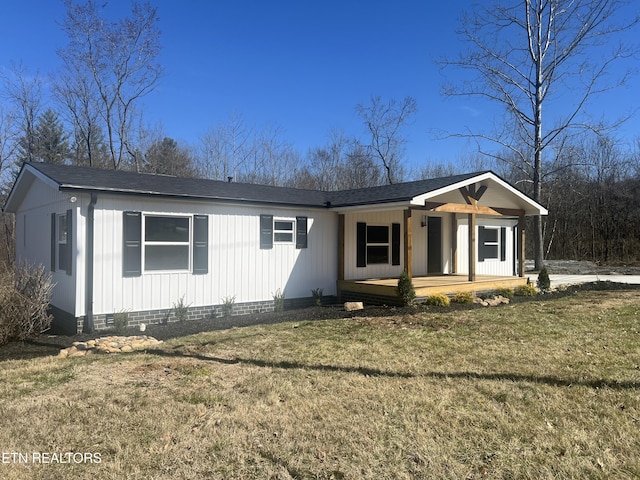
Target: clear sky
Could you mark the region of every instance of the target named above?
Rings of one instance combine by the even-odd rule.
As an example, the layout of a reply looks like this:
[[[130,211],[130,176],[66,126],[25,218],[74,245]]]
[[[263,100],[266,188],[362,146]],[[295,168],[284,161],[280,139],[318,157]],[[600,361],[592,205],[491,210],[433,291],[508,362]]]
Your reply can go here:
[[[159,61],[166,71],[156,91],[144,99],[146,122],[161,124],[165,134],[181,143],[195,143],[206,130],[228,120],[234,112],[257,129],[273,123],[283,130],[283,138],[290,142],[304,155],[309,148],[324,145],[331,128],[343,129],[346,134],[366,138],[363,124],[355,112],[355,104],[367,102],[372,95],[398,100],[410,95],[417,100],[418,112],[411,127],[406,130],[408,159],[415,166],[426,159],[454,162],[473,148],[460,141],[436,140],[430,130],[439,128],[455,132],[496,121],[496,109],[472,99],[444,99],[440,93],[443,77],[433,59],[454,54],[462,48],[455,34],[462,11],[471,7],[471,0],[458,0],[439,2],[423,0],[324,0],[320,1],[288,0],[151,0],[158,8],[163,49]],[[58,24],[64,17],[64,5],[58,0],[0,0],[0,69],[21,61],[32,73],[51,74],[60,66],[55,50],[66,46],[66,38]],[[640,106],[640,80],[636,77],[630,87],[609,95],[594,106],[593,116],[619,115]],[[128,15],[130,2],[109,0],[108,10],[117,16]],[[620,133],[624,138],[640,136],[640,120],[637,115]]]

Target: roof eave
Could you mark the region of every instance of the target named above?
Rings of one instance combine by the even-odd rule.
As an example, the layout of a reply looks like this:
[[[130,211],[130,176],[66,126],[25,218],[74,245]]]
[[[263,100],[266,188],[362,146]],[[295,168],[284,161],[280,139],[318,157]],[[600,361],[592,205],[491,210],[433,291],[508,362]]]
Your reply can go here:
[[[59,186],[61,191],[88,192],[106,193],[116,195],[139,196],[151,196],[163,198],[202,201],[243,204],[272,205],[291,208],[303,206],[310,208],[326,208],[326,204],[304,204],[280,201],[260,200],[243,198],[215,196],[192,195],[186,194],[174,194],[152,191],[134,190],[110,188],[99,188],[88,186],[74,185],[67,184]]]
[[[26,189],[28,189],[36,178],[39,179],[49,186],[55,189],[59,189],[60,185],[55,181],[37,169],[24,162],[13,184],[10,192],[1,210],[6,213],[14,213],[16,212],[26,193]]]

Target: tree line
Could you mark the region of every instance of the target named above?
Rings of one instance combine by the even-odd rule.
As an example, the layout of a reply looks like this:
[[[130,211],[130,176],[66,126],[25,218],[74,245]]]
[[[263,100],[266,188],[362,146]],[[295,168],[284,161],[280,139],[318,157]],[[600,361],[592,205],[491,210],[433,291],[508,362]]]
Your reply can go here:
[[[405,127],[411,123],[418,108],[414,98],[386,99],[375,95],[354,107],[363,124],[363,137],[352,137],[339,130],[329,131],[325,145],[310,146],[307,152],[297,152],[278,125],[256,127],[246,122],[240,113],[233,113],[228,120],[209,128],[194,145],[181,145],[161,128],[145,124],[142,100],[159,84],[164,70],[157,60],[161,46],[157,7],[133,1],[130,15],[118,20],[107,20],[103,10],[107,4],[65,0],[66,14],[61,24],[69,42],[57,52],[63,67],[47,79],[19,64],[0,76],[0,170],[3,196],[7,195],[20,163],[25,161],[48,162],[163,174],[326,190],[352,189],[491,168],[550,210],[550,216],[533,220],[528,248],[538,267],[543,258],[570,258],[609,261],[640,260],[639,139],[634,146],[623,147],[614,140],[618,122],[608,125],[587,121],[587,106],[592,96],[623,85],[629,76],[611,80],[607,68],[638,51],[622,45],[598,58],[593,53],[601,51],[606,39],[636,27],[640,16],[617,21],[616,13],[623,3],[618,0],[527,0],[478,9],[463,17],[461,37],[471,48],[456,58],[440,60],[442,66],[476,73],[457,85],[445,87],[445,96],[478,96],[504,106],[503,124],[488,132],[482,124],[475,130],[445,134],[476,140],[477,152],[451,164],[428,163],[409,169],[405,153]],[[556,120],[552,128],[542,129],[542,106],[555,96],[576,99]],[[11,221],[5,219],[6,250],[10,249]]]

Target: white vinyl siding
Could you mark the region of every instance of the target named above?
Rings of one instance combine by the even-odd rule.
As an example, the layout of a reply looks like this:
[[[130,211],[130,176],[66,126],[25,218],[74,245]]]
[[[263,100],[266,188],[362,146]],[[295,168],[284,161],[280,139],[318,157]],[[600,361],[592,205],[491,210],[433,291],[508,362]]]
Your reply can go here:
[[[73,232],[83,238],[84,230],[83,217],[79,214],[81,201],[72,202],[70,195],[62,193],[36,179],[29,187],[24,199],[16,212],[16,262],[43,265],[47,271],[51,270],[51,265],[52,213],[56,216],[54,237],[55,243],[55,271],[51,272],[54,286],[50,303],[54,306],[72,314],[77,314],[80,303],[84,300],[83,276],[81,280],[76,273],[80,269],[84,271],[84,260],[82,256],[83,245],[74,243],[70,260],[72,275],[67,275],[65,268],[59,268],[61,246],[65,250],[67,239],[60,228],[60,218],[66,218],[66,211],[71,209],[73,213]]]
[[[476,274],[481,275],[488,275],[509,276],[514,275],[514,267],[515,248],[513,240],[514,229],[517,224],[517,220],[510,219],[490,218],[478,218],[476,228],[476,258],[481,258],[477,255],[480,248],[479,241],[480,243],[479,227],[483,227],[488,230],[495,230],[498,240],[494,242],[492,236],[488,241],[489,246],[495,250],[497,257],[493,258],[485,257],[485,261],[476,261]],[[457,259],[458,273],[463,274],[468,273],[468,222],[466,216],[460,216],[457,221],[458,258]],[[505,260],[501,261],[501,228],[505,228],[504,245]]]
[[[221,304],[225,297],[236,297],[236,303],[273,300],[273,295],[279,288],[289,298],[311,297],[311,290],[322,287],[325,295],[336,295],[337,257],[336,245],[337,233],[337,216],[332,212],[315,209],[300,209],[265,207],[253,205],[223,205],[212,202],[180,201],[111,195],[101,195],[97,201],[95,213],[95,259],[103,259],[95,263],[94,314],[113,313],[124,309],[135,311],[173,308],[173,304],[184,296],[184,302],[194,307]],[[208,215],[208,273],[196,275],[188,271],[145,271],[138,277],[124,278],[122,274],[122,214],[123,210],[143,212],[143,216],[189,217]],[[307,218],[307,248],[296,249],[291,245],[295,240],[295,222],[292,242],[269,249],[260,249],[260,214],[272,215],[275,220],[290,220],[302,215]]]
[[[397,223],[401,224],[400,231],[401,246],[403,241],[403,215],[402,211],[383,211],[366,213],[362,212],[345,214],[345,250],[344,254],[345,262],[345,280],[389,277],[398,276],[402,273],[404,259],[402,245],[400,249],[400,265],[392,265],[391,258],[390,238],[393,223]],[[386,244],[376,243],[367,244],[366,249],[370,246],[378,246],[384,248],[386,245],[389,251],[388,256],[388,261],[384,263],[367,263],[365,267],[357,267],[357,222],[366,223],[367,226],[387,227],[388,231],[389,239]],[[334,245],[337,240],[333,240]]]

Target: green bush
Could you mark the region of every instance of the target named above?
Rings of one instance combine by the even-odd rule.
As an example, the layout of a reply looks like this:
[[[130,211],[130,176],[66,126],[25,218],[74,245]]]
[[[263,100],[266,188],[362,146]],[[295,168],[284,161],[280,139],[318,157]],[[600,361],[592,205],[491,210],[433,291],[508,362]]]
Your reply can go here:
[[[551,286],[551,284],[548,272],[545,266],[540,271],[538,276],[537,285],[539,289],[543,292],[546,292],[550,290]]]
[[[399,278],[397,288],[399,296],[403,305],[406,306],[412,303],[416,296],[415,289],[413,285],[412,281],[405,269]]]
[[[426,305],[447,307],[450,306],[450,301],[449,297],[443,294],[434,294],[427,297],[425,303]]]
[[[514,289],[509,287],[501,287],[494,290],[494,296],[501,296],[509,299],[513,299],[515,294]]]
[[[459,292],[457,293],[451,298],[451,302],[461,304],[470,304],[474,302],[475,296],[474,292],[470,292],[468,291],[466,292]]]
[[[536,296],[538,293],[537,289],[531,284],[527,284],[525,285],[517,286],[514,290],[514,295],[517,296],[530,296],[528,297]]]

